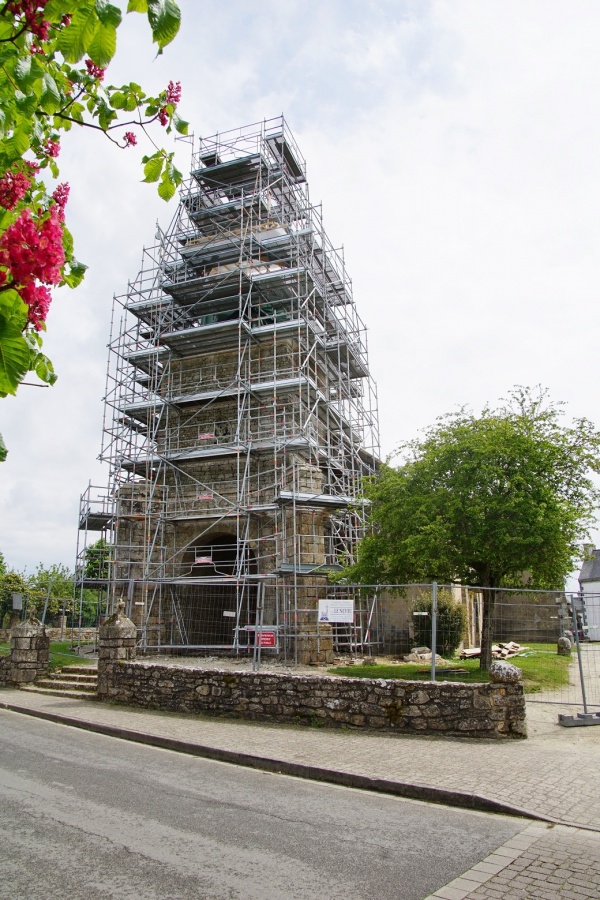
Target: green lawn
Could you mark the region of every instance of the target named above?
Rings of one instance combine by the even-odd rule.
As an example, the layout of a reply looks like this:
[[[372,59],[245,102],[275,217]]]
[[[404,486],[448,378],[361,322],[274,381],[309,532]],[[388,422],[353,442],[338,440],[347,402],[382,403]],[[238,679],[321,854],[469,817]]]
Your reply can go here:
[[[54,641],[50,643],[50,668],[52,669],[74,664],[89,664],[89,660],[78,655],[73,651],[71,641]],[[10,647],[9,643],[0,643],[0,654],[8,654]]]
[[[555,644],[546,644],[530,643],[526,652],[522,655],[512,658],[508,661],[522,669],[525,692],[530,693],[557,688],[569,683],[568,668],[571,660],[567,657],[557,656]],[[412,663],[343,666],[329,669],[329,673],[348,677],[417,680],[429,681],[430,677],[430,666]],[[466,683],[480,683],[489,681],[487,673],[480,671],[478,660],[460,660],[456,658],[448,664],[438,667],[436,671],[436,680]]]

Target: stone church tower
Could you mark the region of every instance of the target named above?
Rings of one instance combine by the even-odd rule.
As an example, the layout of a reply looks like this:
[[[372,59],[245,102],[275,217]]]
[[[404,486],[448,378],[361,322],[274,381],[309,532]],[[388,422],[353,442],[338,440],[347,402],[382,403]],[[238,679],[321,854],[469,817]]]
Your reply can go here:
[[[255,629],[271,629],[263,644],[301,662],[329,661],[335,652],[364,644],[368,609],[357,595],[353,625],[317,625],[318,599],[353,594],[330,585],[329,575],[351,559],[364,527],[363,507],[356,501],[362,477],[374,473],[378,456],[376,394],[369,376],[364,325],[358,317],[343,259],[324,232],[319,208],[310,204],[304,160],[282,117],[201,140],[172,225],[144,255],[140,274],[116,303],[110,355],[102,458],[111,465],[110,485],[105,493],[89,490],[82,499],[80,559],[85,559],[88,535],[102,531],[110,548],[106,577],[110,605],[125,597],[144,647],[241,651],[254,647]]]

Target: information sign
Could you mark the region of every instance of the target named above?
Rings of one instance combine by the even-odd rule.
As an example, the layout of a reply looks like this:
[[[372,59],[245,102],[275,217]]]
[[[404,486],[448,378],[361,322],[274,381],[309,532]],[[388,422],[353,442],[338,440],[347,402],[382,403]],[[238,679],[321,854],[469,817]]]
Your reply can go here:
[[[353,599],[328,599],[319,599],[318,618],[318,622],[339,623],[354,623],[354,603]]]

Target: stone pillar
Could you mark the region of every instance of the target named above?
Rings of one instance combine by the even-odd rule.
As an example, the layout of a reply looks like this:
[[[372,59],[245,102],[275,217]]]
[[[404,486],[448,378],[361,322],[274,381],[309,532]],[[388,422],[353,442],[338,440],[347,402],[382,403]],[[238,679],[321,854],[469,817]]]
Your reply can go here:
[[[98,669],[98,677],[97,696],[101,699],[106,699],[110,697],[114,671],[120,662],[134,660],[136,656],[136,636],[137,630],[135,624],[124,615],[125,604],[122,599],[118,605],[117,612],[106,620],[99,628]]]
[[[297,618],[297,634],[296,638],[298,650],[298,662],[302,665],[331,665],[334,659],[332,626],[328,623],[317,623],[316,607],[314,612],[299,612]]]
[[[10,681],[15,684],[23,684],[33,682],[36,678],[47,674],[49,667],[49,637],[43,624],[37,620],[35,607],[30,606],[28,619],[12,628],[10,647],[11,648]]]

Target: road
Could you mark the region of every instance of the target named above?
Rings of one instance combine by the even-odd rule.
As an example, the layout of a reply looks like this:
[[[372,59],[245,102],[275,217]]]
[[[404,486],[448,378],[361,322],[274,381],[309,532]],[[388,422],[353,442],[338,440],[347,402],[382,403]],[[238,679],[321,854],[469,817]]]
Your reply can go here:
[[[453,809],[260,772],[98,735],[0,710],[0,898],[95,900],[122,898],[129,900],[234,900],[314,900],[421,900],[493,851],[527,825],[523,820]]]

